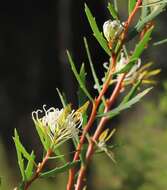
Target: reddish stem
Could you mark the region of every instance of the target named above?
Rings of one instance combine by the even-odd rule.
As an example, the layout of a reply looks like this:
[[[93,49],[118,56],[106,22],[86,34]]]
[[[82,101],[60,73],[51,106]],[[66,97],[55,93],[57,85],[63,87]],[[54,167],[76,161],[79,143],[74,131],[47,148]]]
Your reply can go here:
[[[124,42],[128,29],[129,26],[132,21],[133,18],[142,2],[142,0],[138,0],[133,11],[132,12],[129,16],[127,21],[125,24],[125,30],[123,34],[120,47],[116,55],[113,54],[112,56],[113,64],[112,63],[113,67],[109,69],[111,70],[110,71],[108,80],[104,83],[103,87],[97,99],[95,99],[90,117],[87,124],[84,128],[82,135],[80,139],[80,143],[78,145],[77,150],[79,150],[75,153],[73,161],[74,160],[75,161],[79,159],[79,157],[83,143],[84,143],[86,133],[88,132],[94,121],[96,116],[97,110],[102,98],[106,91],[107,91],[112,74],[115,69],[117,55],[121,48]],[[115,99],[118,95],[120,91],[122,82],[124,80],[125,74],[121,77],[120,83],[119,81],[112,95],[109,100],[105,110],[107,112],[113,103]],[[80,171],[77,182],[76,190],[80,190],[82,187],[82,182],[85,175],[86,167],[87,166],[82,166],[80,170]],[[104,126],[108,119],[105,117],[103,118],[102,118],[96,131],[93,137],[93,140],[99,139],[98,138],[98,137],[102,131]],[[71,190],[73,186],[74,182],[75,172],[75,168],[71,169],[69,173],[69,177],[66,190]],[[88,163],[93,153],[93,149],[94,145],[93,141],[92,141],[89,145],[86,157]]]
[[[82,134],[80,138],[80,141],[77,147],[77,150],[74,156],[73,161],[75,161],[79,159],[79,157],[81,150],[83,144],[85,140],[85,136],[89,130],[93,123],[95,119],[97,111],[97,109],[100,103],[103,96],[107,90],[108,89],[111,78],[113,71],[115,68],[115,63],[116,61],[114,53],[113,55],[114,59],[113,60],[111,68],[109,68],[110,70],[108,78],[104,84],[102,89],[100,93],[93,103],[93,106],[91,114],[87,124],[86,125],[83,129],[84,129]],[[75,172],[75,168],[71,168],[69,172],[69,177],[67,185],[66,190],[71,190],[73,186],[74,182]]]
[[[86,165],[82,166],[80,170],[76,185],[75,190],[81,190],[83,185],[83,181],[85,174],[87,166],[87,165],[91,159],[92,156],[94,152],[94,141],[95,143],[98,139],[100,135],[103,130],[105,125],[108,120],[108,117],[103,117],[100,121],[100,122],[96,130],[94,135],[93,136],[92,140],[89,145],[88,148],[86,155]],[[108,112],[110,108],[113,104],[115,100],[118,96],[122,87],[122,83],[124,79],[126,74],[123,74],[120,78],[114,90],[107,103],[107,105],[105,109],[104,113]]]
[[[76,190],[81,190],[83,186],[83,180],[85,176],[86,169],[89,162],[90,161],[94,151],[94,142],[97,141],[100,135],[103,130],[105,125],[108,120],[108,118],[107,117],[103,117],[100,122],[96,130],[94,135],[93,136],[92,140],[89,145],[86,155],[86,164],[81,167],[77,181],[77,183],[75,189]],[[138,0],[132,12],[129,16],[127,21],[125,24],[125,30],[122,36],[122,40],[121,41],[120,47],[115,58],[114,56],[115,61],[118,54],[121,49],[126,37],[129,26],[131,23],[138,9],[142,2],[142,0]],[[105,108],[105,112],[109,111],[109,110],[117,97],[119,95],[122,85],[122,83],[126,75],[127,74],[123,74],[120,78],[120,79],[117,84],[110,98],[109,99]]]
[[[53,150],[49,149],[46,154],[42,161],[38,166],[34,176],[28,181],[25,183],[25,185],[24,190],[28,190],[28,189],[31,185],[39,176],[43,168],[48,160],[52,153],[52,151]]]

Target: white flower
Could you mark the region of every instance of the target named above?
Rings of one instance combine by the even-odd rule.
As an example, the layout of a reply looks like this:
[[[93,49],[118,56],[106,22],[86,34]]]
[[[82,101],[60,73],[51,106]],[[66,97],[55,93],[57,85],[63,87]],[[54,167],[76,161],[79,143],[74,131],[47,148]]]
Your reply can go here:
[[[103,27],[103,31],[104,35],[108,42],[109,41],[115,39],[122,33],[123,29],[124,29],[123,24],[121,24],[119,20],[113,20],[115,21],[109,20],[105,22],[104,21]]]
[[[138,77],[141,65],[141,59],[138,59],[134,65],[132,67],[127,73],[124,82],[125,80],[125,85],[128,84],[132,83],[137,77]],[[127,65],[129,61],[129,58],[124,56],[126,55],[122,52],[120,56],[120,58],[116,65],[115,72],[118,72],[125,67],[126,63]],[[120,75],[121,74],[117,74],[117,77],[112,79],[110,82],[110,85],[117,82]],[[105,62],[104,64],[103,62],[103,66],[108,72],[109,66],[109,62]],[[101,80],[103,84],[106,80],[107,72],[106,72],[104,77]],[[97,89],[97,85],[95,83],[94,88],[95,89]],[[101,85],[100,87],[102,87]]]
[[[125,83],[126,81],[130,81],[133,80],[136,76],[137,72],[141,65],[141,59],[138,59],[137,61],[126,75],[125,79]],[[127,63],[128,65],[129,59],[130,58],[126,58],[124,54],[125,53],[121,53],[121,55],[120,59],[117,64],[116,67],[116,72],[120,71]]]
[[[46,109],[46,105],[44,105],[43,108],[43,110],[39,110],[32,112],[32,117],[35,122],[40,123],[44,130],[50,138],[52,142],[56,145],[62,143],[71,138],[77,139],[79,131],[79,128],[82,124],[82,114],[79,112],[74,112],[76,111],[70,109],[68,105],[66,108],[64,108],[60,109],[52,107],[48,109]]]

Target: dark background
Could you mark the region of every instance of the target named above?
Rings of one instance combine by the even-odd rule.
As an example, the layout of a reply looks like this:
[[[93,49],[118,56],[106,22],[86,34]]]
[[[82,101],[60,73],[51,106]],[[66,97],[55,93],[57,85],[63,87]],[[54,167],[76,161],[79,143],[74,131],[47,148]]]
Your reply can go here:
[[[35,109],[40,108],[44,104],[55,106],[60,104],[56,91],[57,87],[65,92],[74,105],[76,103],[75,99],[76,95],[75,92],[74,79],[68,65],[65,52],[68,48],[74,55],[78,69],[84,59],[85,53],[83,46],[83,35],[87,36],[90,30],[84,14],[84,1],[69,1],[65,0],[57,1],[39,1],[25,0],[23,1],[1,1],[0,4],[0,60],[1,67],[0,72],[0,105],[1,109],[0,120],[1,125],[0,130],[3,140],[7,146],[11,146],[11,137],[15,127],[27,132],[31,113]],[[103,3],[96,3],[92,1],[88,5],[96,10],[98,19],[101,24],[105,18],[103,12],[104,7]],[[94,51],[94,57],[98,57],[98,64],[105,57],[100,53],[98,45],[96,44],[96,51]],[[95,42],[91,37],[91,42],[95,44]]]

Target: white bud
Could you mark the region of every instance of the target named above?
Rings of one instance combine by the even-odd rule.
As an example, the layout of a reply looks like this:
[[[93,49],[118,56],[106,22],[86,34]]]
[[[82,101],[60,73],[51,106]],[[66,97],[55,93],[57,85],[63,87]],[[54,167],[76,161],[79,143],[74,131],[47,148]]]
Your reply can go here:
[[[103,31],[104,35],[107,40],[108,41],[112,39],[114,39],[120,35],[124,28],[122,24],[121,24],[119,20],[113,20],[115,21],[109,20],[105,22],[104,21],[103,27]]]

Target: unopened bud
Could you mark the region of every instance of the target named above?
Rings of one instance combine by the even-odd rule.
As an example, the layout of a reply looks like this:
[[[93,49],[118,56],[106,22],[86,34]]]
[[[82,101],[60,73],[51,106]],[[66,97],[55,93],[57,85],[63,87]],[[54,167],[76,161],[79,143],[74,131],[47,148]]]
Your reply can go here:
[[[119,20],[113,20],[115,21],[109,20],[107,21],[103,24],[103,31],[104,35],[107,40],[108,41],[112,40],[116,38],[120,35],[124,28],[122,24],[121,24]]]

